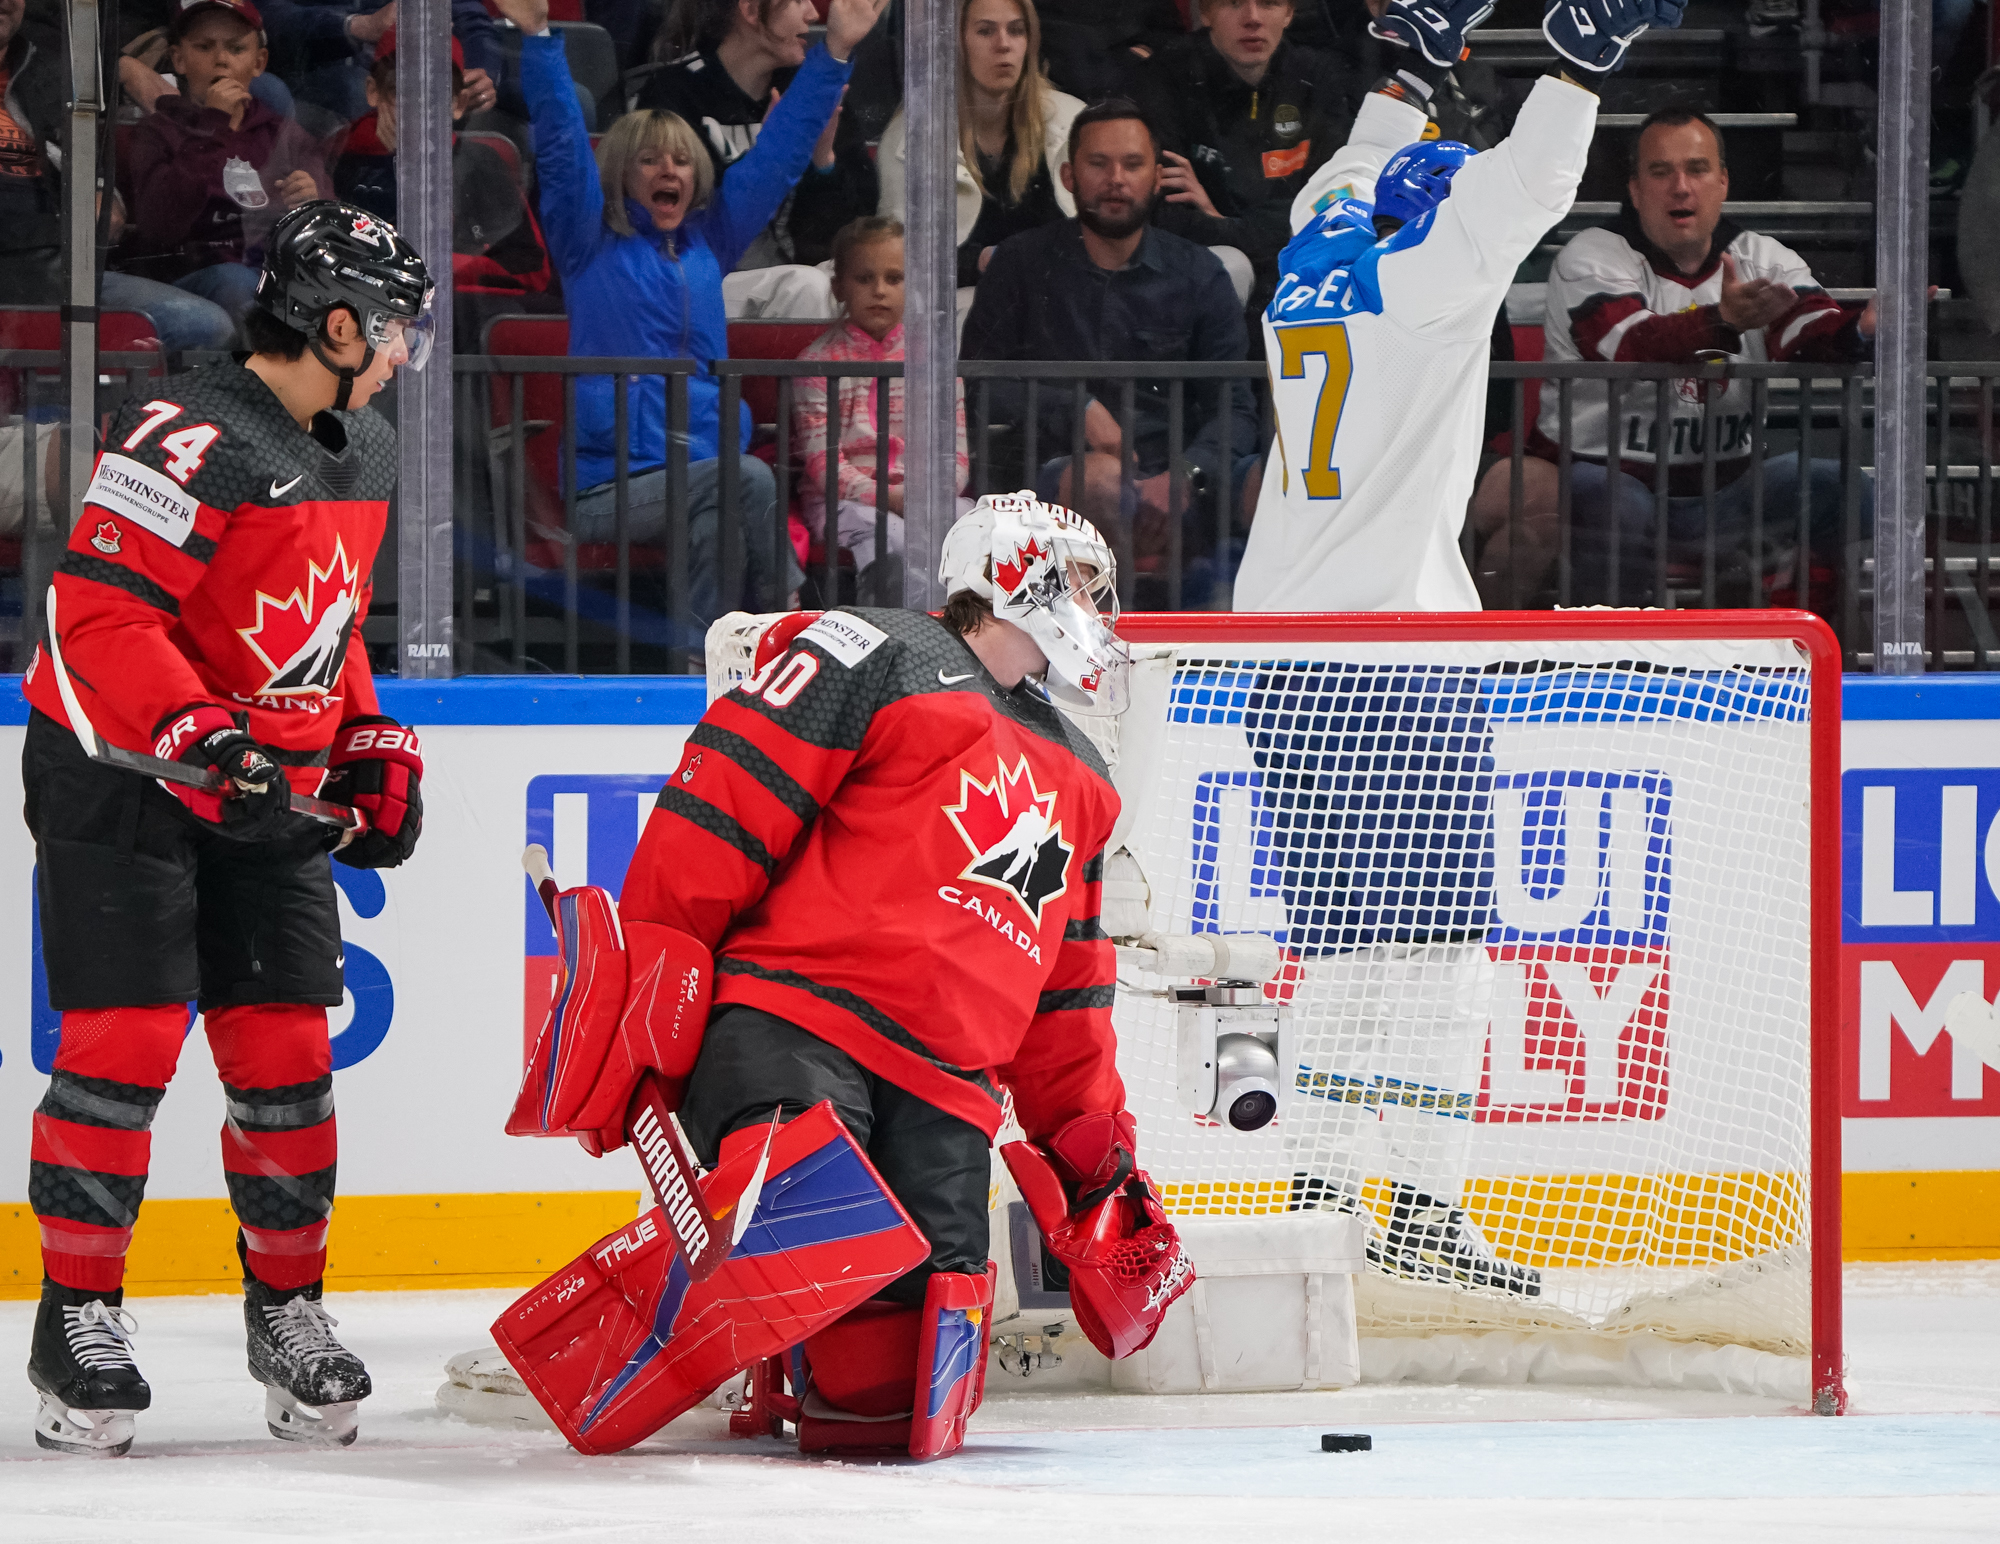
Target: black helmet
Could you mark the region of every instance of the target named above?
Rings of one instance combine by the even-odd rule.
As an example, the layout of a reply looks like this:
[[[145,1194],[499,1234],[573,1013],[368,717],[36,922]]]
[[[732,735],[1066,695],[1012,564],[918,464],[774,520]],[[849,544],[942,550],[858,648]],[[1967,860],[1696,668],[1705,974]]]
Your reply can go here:
[[[255,296],[258,307],[288,327],[306,334],[317,357],[328,363],[318,344],[321,325],[331,311],[345,307],[354,312],[371,353],[400,336],[408,347],[410,368],[421,369],[431,345],[429,305],[434,288],[422,258],[392,226],[357,207],[332,200],[315,200],[287,212],[271,231]],[[355,373],[328,364],[349,383]]]

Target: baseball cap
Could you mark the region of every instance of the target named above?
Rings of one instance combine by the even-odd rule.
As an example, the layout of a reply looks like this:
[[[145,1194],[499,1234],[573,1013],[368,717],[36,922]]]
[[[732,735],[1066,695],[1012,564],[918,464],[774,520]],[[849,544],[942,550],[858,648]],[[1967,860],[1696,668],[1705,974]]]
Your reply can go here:
[[[211,9],[225,10],[238,16],[262,35],[264,26],[261,14],[251,0],[175,0],[173,15],[169,28],[169,38],[177,41],[200,14]]]
[[[378,41],[374,55],[376,64],[393,57],[397,46],[397,27],[391,24]],[[459,40],[454,36],[451,40],[451,58],[453,65],[462,71],[466,68],[463,50]]]

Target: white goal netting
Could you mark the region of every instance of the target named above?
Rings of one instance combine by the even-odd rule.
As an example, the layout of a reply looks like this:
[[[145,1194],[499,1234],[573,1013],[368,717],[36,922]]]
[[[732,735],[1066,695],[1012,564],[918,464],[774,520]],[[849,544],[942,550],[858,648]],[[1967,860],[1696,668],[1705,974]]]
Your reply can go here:
[[[1175,640],[1120,730],[1126,842],[1145,870],[1156,932],[1270,935],[1287,961],[1263,995],[1290,1010],[1276,1120],[1248,1132],[1190,1109],[1166,979],[1126,972],[1116,1009],[1121,1065],[1149,1169],[1181,1216],[1357,1210],[1375,1240],[1358,1298],[1364,1337],[1501,1329],[1661,1336],[1802,1356],[1810,1350],[1812,693],[1807,653],[1790,638],[1686,641],[1657,612],[1626,637],[1314,643]]]

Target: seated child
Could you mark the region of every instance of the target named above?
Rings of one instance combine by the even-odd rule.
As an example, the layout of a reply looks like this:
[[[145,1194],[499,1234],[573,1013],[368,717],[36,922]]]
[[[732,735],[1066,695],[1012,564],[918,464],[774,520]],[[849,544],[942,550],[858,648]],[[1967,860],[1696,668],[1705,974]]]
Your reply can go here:
[[[175,0],[169,57],[181,91],[162,96],[132,131],[130,149],[118,170],[131,221],[116,267],[202,295],[239,320],[254,295],[265,237],[283,212],[332,193],[318,144],[298,125],[255,99],[250,86],[266,65],[261,16],[250,0]]]
[[[844,316],[800,354],[801,359],[835,361],[881,361],[902,359],[904,294],[904,228],[898,220],[866,216],[848,223],[834,236],[832,293]],[[854,553],[857,565],[865,567],[876,558],[878,445],[877,379],[849,376],[838,380],[840,420],[836,481],[838,509],[831,542]],[[807,524],[815,534],[825,534],[828,411],[826,378],[800,377],[794,399],[794,431],[805,461],[802,497]],[[902,380],[887,381],[886,495],[889,553],[900,555],[903,549],[904,455]],[[963,495],[970,473],[962,383],[957,391],[955,488]],[[972,507],[962,495],[957,502],[960,514]]]

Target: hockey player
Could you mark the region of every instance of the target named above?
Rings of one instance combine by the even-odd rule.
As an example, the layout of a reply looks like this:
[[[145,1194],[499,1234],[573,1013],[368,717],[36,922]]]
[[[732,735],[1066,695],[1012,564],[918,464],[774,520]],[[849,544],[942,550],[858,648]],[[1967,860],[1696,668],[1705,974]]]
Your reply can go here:
[[[1490,0],[1411,6],[1396,0],[1373,29],[1406,45],[1401,69],[1366,98],[1348,144],[1319,171],[1293,204],[1294,239],[1278,259],[1282,280],[1263,322],[1278,427],[1235,591],[1237,611],[1476,610],[1481,603],[1456,543],[1476,474],[1492,322],[1519,265],[1571,206],[1595,129],[1597,98],[1591,82],[1618,66],[1631,39],[1651,26],[1677,24],[1680,0],[1567,0],[1548,11],[1543,30],[1565,59],[1565,70],[1538,81],[1507,140],[1478,156],[1452,141],[1422,141],[1428,96],[1463,48],[1463,33],[1491,9]]]
[[[380,714],[360,633],[396,470],[393,430],[366,406],[400,364],[420,369],[428,352],[430,282],[420,256],[389,226],[352,207],[319,200],[289,213],[273,229],[247,325],[251,354],[165,380],[116,416],[53,584],[61,664],[42,647],[23,681],[32,709],[22,757],[27,821],[35,837],[43,960],[62,1031],[49,1086],[34,1117],[29,1196],[40,1225],[44,1277],[28,1373],[42,1397],[34,1435],[43,1448],[92,1456],[125,1453],[151,1393],[136,1364],[122,1289],[124,1261],[146,1182],[151,1126],[197,1002],[227,1097],[221,1149],[243,1268],[250,1373],[267,1387],[266,1418],[275,1437],[351,1442],[369,1375],[337,1339],[320,1299],[335,1172],[335,1128],[326,1009],[344,998],[329,828],[288,810],[287,788],[353,805],[367,821],[333,856],[356,868],[392,867],[410,856],[422,826],[417,736]],[[86,758],[56,675],[65,668],[79,708],[107,743],[222,773],[224,794],[159,783]]]
[[[643,996],[640,953],[666,932],[674,949],[714,953],[714,1003],[677,1112],[702,1163],[728,1165],[766,1141],[770,1128],[828,1102],[928,1244],[928,1260],[884,1280],[871,1299],[807,1334],[787,1368],[804,1451],[900,1448],[931,1457],[956,1449],[981,1380],[991,1288],[988,1263],[989,1145],[1001,1126],[1005,1093],[1034,1150],[1006,1153],[1057,1257],[1067,1260],[1080,1326],[1114,1357],[1142,1346],[1192,1277],[1174,1231],[1135,1163],[1135,1132],[1113,1056],[1114,953],[1099,922],[1103,853],[1119,804],[1099,753],[1055,703],[1101,713],[1122,707],[1128,658],[1097,606],[1114,594],[1112,554],[1087,520],[1024,494],[986,498],[953,525],[943,545],[944,615],[860,608],[784,618],[762,637],[756,672],[709,707],[657,801],[625,880],[619,913],[634,959],[628,1007]],[[609,1407],[654,1358],[674,1359],[684,1277],[664,1308],[641,1307],[624,1342],[572,1354],[565,1320],[553,1328],[554,1361],[628,1368],[577,1425],[622,1433],[604,1446],[624,1446],[707,1393],[713,1374],[658,1396],[638,1422]],[[934,1430],[946,1384],[918,1371],[918,1351],[951,1327],[960,1350],[950,1387],[972,1380],[947,1431]],[[728,1313],[770,1321],[810,1317],[759,1277],[756,1289],[727,1289]],[[828,1284],[871,1267],[857,1251],[830,1261]],[[630,1320],[621,1289],[589,1333]],[[765,1335],[770,1356],[788,1337],[738,1322],[734,1344]],[[721,1331],[697,1327],[681,1339],[714,1346]],[[809,1242],[847,1238],[824,1223]]]
[[[1238,610],[1478,610],[1479,599],[1456,542],[1475,476],[1491,324],[1519,263],[1570,206],[1595,128],[1597,81],[1647,26],[1677,23],[1678,0],[1565,0],[1548,11],[1543,30],[1566,64],[1536,85],[1506,142],[1475,156],[1462,144],[1420,140],[1428,95],[1489,6],[1485,0],[1409,7],[1397,0],[1373,29],[1404,48],[1401,69],[1366,100],[1351,140],[1300,194],[1265,332],[1278,427],[1236,593]],[[1386,665],[1345,672],[1302,664],[1297,673],[1258,681],[1244,719],[1279,851],[1289,950],[1300,959],[1301,1088],[1311,1096],[1283,1134],[1293,1153],[1314,1156],[1295,1178],[1295,1204],[1355,1208],[1363,1175],[1388,1175],[1388,1212],[1369,1249],[1377,1266],[1406,1278],[1537,1296],[1539,1273],[1498,1255],[1460,1205],[1492,993],[1493,865],[1522,855],[1494,852],[1491,742],[1477,673]]]

